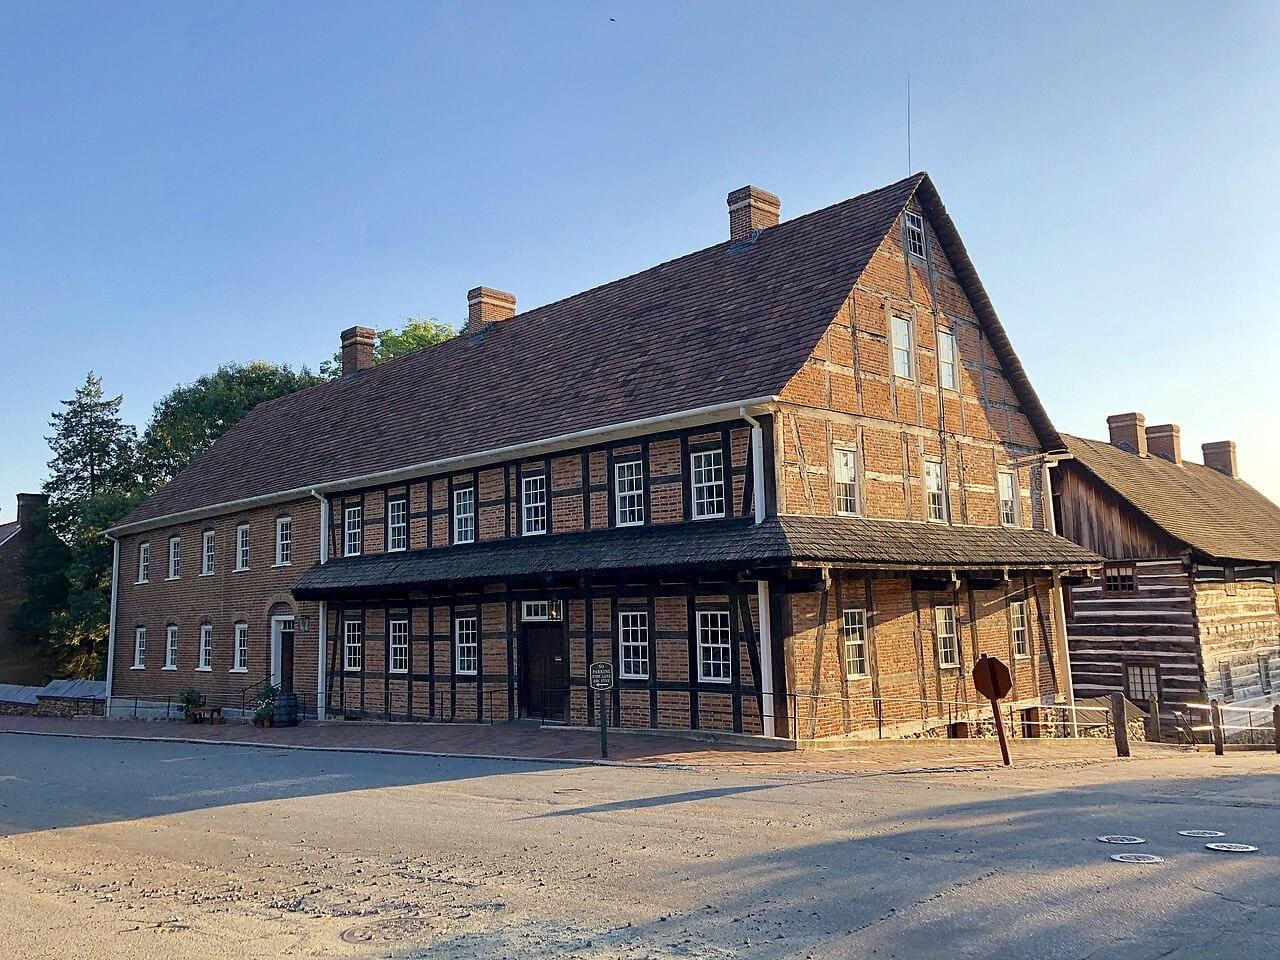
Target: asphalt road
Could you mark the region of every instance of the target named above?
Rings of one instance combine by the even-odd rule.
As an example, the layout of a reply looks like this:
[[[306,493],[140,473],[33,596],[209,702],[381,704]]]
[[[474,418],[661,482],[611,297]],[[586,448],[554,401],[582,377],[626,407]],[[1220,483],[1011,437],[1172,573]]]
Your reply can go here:
[[[1280,921],[1280,757],[1263,753],[1087,763],[1052,770],[911,774],[745,776],[695,771],[584,767],[173,744],[109,742],[0,734],[0,957],[378,957],[483,960],[566,957],[612,960],[781,957],[1264,958],[1276,955]],[[1210,827],[1262,849],[1254,854],[1212,853],[1177,830]],[[1167,858],[1153,867],[1114,863],[1109,855],[1133,849]],[[1094,839],[1110,832],[1146,837],[1139,848],[1110,847]]]

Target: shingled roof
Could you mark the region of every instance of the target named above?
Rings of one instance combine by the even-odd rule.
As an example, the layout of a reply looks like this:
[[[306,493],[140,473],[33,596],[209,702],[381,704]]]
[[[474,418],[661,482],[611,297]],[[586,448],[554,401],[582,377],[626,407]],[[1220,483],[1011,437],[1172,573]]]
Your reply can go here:
[[[261,404],[117,527],[401,469],[703,408],[761,401],[777,396],[806,360],[908,201],[918,195],[972,300],[1043,447],[1058,450],[1060,442],[1023,372],[928,175],[921,174],[764,230],[751,241],[728,241],[358,373]]]
[[[1100,565],[1104,559],[1076,544],[1042,531],[1017,528],[956,526],[943,524],[836,517],[780,516],[757,525],[752,519],[658,526],[639,529],[620,528],[550,537],[533,537],[379,555],[334,559],[307,572],[292,588],[297,599],[347,599],[402,595],[406,591],[491,580],[515,580],[619,571],[665,570],[695,564],[701,571],[780,568],[796,563],[827,564],[880,569],[934,570],[1046,569],[1055,566],[1078,568]]]
[[[1184,460],[1181,467],[1153,454],[1145,457],[1102,441],[1064,435],[1067,449],[1077,462],[1167,534],[1210,558],[1280,562],[1280,508],[1244,481],[1235,479],[1204,465]]]

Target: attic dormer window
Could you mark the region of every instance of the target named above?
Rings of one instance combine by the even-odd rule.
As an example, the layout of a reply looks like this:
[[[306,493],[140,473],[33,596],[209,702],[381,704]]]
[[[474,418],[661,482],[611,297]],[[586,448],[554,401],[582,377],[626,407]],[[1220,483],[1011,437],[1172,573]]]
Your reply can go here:
[[[910,255],[922,259],[926,258],[926,250],[925,231],[923,217],[908,210],[905,215],[907,250]]]

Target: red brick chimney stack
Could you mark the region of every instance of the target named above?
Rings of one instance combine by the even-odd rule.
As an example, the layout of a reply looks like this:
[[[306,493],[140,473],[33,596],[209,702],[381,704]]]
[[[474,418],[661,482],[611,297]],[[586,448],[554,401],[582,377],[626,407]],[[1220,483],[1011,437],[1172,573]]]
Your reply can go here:
[[[1182,465],[1182,459],[1180,439],[1180,428],[1175,424],[1164,424],[1147,427],[1145,432],[1149,452],[1178,466]]]
[[[375,330],[365,327],[355,326],[341,332],[342,373],[344,378],[353,376],[362,371],[372,368],[375,364],[374,356]]]
[[[1109,416],[1107,420],[1111,444],[1144,457],[1148,456],[1147,440],[1145,428],[1145,417],[1137,411],[1123,414]]]
[[[1236,445],[1234,441],[1220,441],[1202,444],[1202,451],[1204,464],[1234,479],[1239,479],[1236,452]]]
[[[468,314],[467,330],[473,330],[487,323],[498,322],[511,318],[516,313],[516,298],[514,294],[492,288],[480,286],[467,292]]]
[[[16,519],[21,525],[33,522],[36,511],[47,506],[48,498],[45,494],[25,493],[18,493],[17,498],[17,510]]]
[[[779,221],[780,199],[775,195],[756,187],[748,185],[731,192],[727,197],[730,219],[730,240],[746,239],[755,230],[776,226]]]

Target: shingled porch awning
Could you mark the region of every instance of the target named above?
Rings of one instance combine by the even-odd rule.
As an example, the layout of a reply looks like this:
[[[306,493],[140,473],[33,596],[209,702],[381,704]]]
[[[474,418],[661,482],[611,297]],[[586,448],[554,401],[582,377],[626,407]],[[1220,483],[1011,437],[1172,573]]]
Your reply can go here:
[[[758,526],[750,519],[521,538],[445,548],[336,559],[312,568],[294,585],[293,595],[300,600],[335,600],[375,598],[485,582],[632,572],[654,574],[687,567],[705,571],[781,570],[795,566],[827,565],[870,570],[930,571],[1083,569],[1102,565],[1103,558],[1071,542],[1043,531],[1003,527],[983,527],[838,517],[774,516]]]

